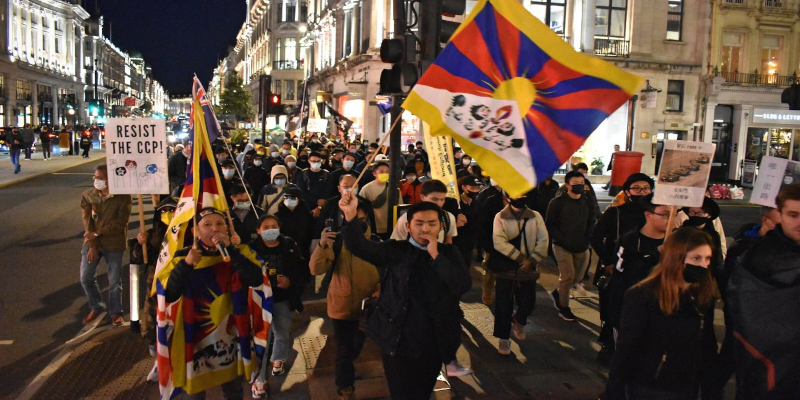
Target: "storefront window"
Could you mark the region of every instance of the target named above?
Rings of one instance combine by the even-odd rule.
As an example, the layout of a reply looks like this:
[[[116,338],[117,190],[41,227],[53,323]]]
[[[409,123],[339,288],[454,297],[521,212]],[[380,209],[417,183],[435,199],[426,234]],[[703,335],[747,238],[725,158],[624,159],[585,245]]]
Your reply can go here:
[[[362,138],[363,133],[365,101],[360,99],[349,100],[347,95],[343,95],[338,98],[339,109],[338,112],[345,117],[354,122],[348,131],[348,137],[350,140],[354,140],[358,138]],[[344,132],[340,130],[338,135],[344,135]]]
[[[747,147],[746,159],[751,159],[756,160],[760,163],[762,156],[770,156],[788,159],[791,153],[793,159],[798,160],[798,156],[797,151],[792,152],[793,136],[793,132],[791,129],[779,128],[749,128],[747,137],[748,149]]]

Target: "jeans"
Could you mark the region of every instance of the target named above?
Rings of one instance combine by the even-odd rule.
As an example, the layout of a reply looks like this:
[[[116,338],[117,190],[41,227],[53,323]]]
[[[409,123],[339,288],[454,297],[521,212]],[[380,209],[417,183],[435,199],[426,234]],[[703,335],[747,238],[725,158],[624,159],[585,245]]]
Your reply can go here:
[[[123,313],[122,308],[122,287],[121,283],[122,263],[124,250],[114,251],[109,251],[98,249],[99,254],[98,259],[93,262],[88,262],[87,257],[89,246],[83,246],[81,254],[82,256],[80,268],[80,280],[89,302],[89,306],[93,311],[101,312],[104,307],[100,290],[96,277],[96,271],[101,258],[105,258],[108,269],[109,291],[109,297],[108,310],[111,315]]]
[[[528,316],[532,313],[536,303],[536,281],[523,281],[515,282],[509,279],[496,279],[495,306],[495,320],[493,336],[503,339],[509,339],[511,330],[512,318],[521,325],[526,325]],[[518,308],[514,315],[514,306],[515,300]]]
[[[273,304],[273,308],[272,323],[270,328],[272,336],[274,339],[272,352],[270,361],[287,360],[289,351],[292,347],[290,331],[293,314],[288,300],[284,300]]]
[[[233,380],[220,385],[223,393],[223,398],[227,400],[240,400],[244,398],[244,395],[242,387],[243,383],[243,376],[239,376]],[[206,395],[204,391],[193,395],[189,395],[184,392],[181,397],[185,400],[206,400]]]
[[[46,160],[47,159],[51,157],[51,146],[50,142],[44,143],[46,142],[42,142],[42,146],[43,156]]]
[[[20,172],[21,168],[20,163],[20,158],[21,150],[19,149],[11,149],[10,152],[10,156],[12,163],[14,166],[14,172],[16,173]]]
[[[411,358],[397,355],[393,356],[383,353],[382,355],[385,374],[392,399],[397,400],[417,400],[430,398],[442,365],[438,354],[427,354],[422,358]]]
[[[590,252],[588,249],[582,252],[576,253],[572,253],[561,247],[554,244],[553,249],[554,254],[557,261],[559,272],[559,288],[558,286],[559,302],[561,307],[568,307],[570,291],[573,286],[581,280],[585,273],[589,263]]]
[[[355,375],[354,361],[360,353],[363,347],[365,340],[365,334],[358,329],[358,321],[332,319],[337,352],[336,354],[335,383],[338,388],[354,387]]]
[[[25,157],[25,159],[30,160],[32,155],[31,146],[32,148],[32,143],[27,143],[27,142],[23,145],[25,145],[24,151]]]

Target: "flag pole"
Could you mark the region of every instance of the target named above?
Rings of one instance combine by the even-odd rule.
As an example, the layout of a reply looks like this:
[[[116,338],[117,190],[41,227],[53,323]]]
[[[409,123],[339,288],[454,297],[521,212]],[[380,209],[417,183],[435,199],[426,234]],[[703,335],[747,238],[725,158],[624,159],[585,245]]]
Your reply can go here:
[[[671,205],[668,219],[667,228],[664,239],[666,241],[667,237],[668,238],[672,231],[672,226],[676,217],[677,207],[673,205]]]
[[[228,142],[224,138],[223,134],[223,141],[225,144],[226,149],[229,155],[234,162],[237,168],[236,169],[243,187],[245,187],[246,193],[251,204],[251,208],[255,215],[256,219],[260,218],[255,208],[255,204],[253,201],[246,184],[243,179],[243,175],[244,171],[239,171],[239,167],[236,163],[232,151]],[[232,227],[232,220],[228,222],[230,222]]]
[[[390,128],[379,143],[378,148],[382,147],[388,137],[391,136],[390,133],[395,127],[395,126],[402,118],[402,113],[400,113],[393,123]],[[362,170],[354,184],[356,186],[366,171],[368,167],[372,162],[377,155],[377,151],[374,153],[372,153],[365,165],[365,168]]]
[[[138,209],[140,229],[139,228],[140,233],[146,233],[145,224],[144,212],[143,197],[140,193],[137,196]],[[143,260],[144,265],[147,265],[148,261],[147,252],[147,240],[142,244]]]

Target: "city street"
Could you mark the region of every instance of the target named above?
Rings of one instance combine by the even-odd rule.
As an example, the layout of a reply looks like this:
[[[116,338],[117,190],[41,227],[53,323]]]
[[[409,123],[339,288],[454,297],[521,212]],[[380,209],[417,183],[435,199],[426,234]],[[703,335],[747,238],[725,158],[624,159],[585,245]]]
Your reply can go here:
[[[127,399],[155,395],[157,387],[142,381],[152,363],[143,340],[126,328],[110,328],[107,317],[93,331],[83,332],[89,339],[82,345],[68,344],[84,327],[80,320],[88,311],[78,275],[82,229],[79,208],[80,193],[91,186],[91,175],[96,162],[91,162],[7,186],[0,193],[0,200],[5,206],[0,213],[5,228],[0,233],[1,280],[0,297],[0,371],[4,384],[0,386],[0,399],[14,399],[65,349],[75,350],[58,371],[50,371],[42,376],[51,376],[51,382],[72,382],[71,390],[66,391],[63,383],[54,386],[44,382],[32,398],[39,398],[46,393],[71,393],[70,398],[98,396],[101,388],[91,386],[92,379],[103,377],[103,392],[117,396],[125,391]],[[599,327],[596,298],[583,298],[573,302],[573,309],[579,318],[579,323],[568,323],[559,319],[545,291],[556,286],[555,271],[546,271],[539,282],[538,303],[527,328],[531,335],[525,342],[512,344],[512,357],[501,357],[496,353],[497,339],[491,336],[493,319],[491,310],[480,303],[480,275],[477,264],[473,264],[474,287],[463,299],[465,320],[459,359],[477,371],[474,376],[450,380],[451,390],[441,390],[436,397],[525,398],[588,398],[602,390],[607,370],[595,361],[597,346],[594,340]],[[324,303],[317,302],[295,317],[293,330],[296,340],[290,374],[275,380],[275,385],[290,398],[331,398],[333,351],[325,341],[332,330],[325,318]],[[376,347],[368,345],[358,364],[360,393],[372,398],[388,397]],[[757,220],[759,209],[740,201],[735,204],[722,204],[722,215],[727,235],[731,236],[741,224]],[[127,310],[127,267],[123,277],[125,292],[123,300]],[[106,287],[105,267],[101,263],[100,285]],[[722,320],[719,314],[717,330],[721,340]],[[130,226],[132,233],[139,225],[134,222]]]

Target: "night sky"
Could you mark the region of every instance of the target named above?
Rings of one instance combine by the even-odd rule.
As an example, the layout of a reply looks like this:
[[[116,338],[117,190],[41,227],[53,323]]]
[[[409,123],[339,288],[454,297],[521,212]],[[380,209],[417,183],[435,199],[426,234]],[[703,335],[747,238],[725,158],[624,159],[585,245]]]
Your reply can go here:
[[[171,95],[190,94],[193,74],[197,74],[203,85],[207,87],[218,61],[226,55],[228,46],[235,45],[235,37],[245,19],[246,11],[246,0],[140,0],[136,1],[116,0],[83,0],[84,8],[93,14],[95,10],[95,1],[99,1],[99,10],[104,19],[104,36],[109,37],[115,45],[124,51],[141,53],[146,63],[152,67],[153,75]]]

